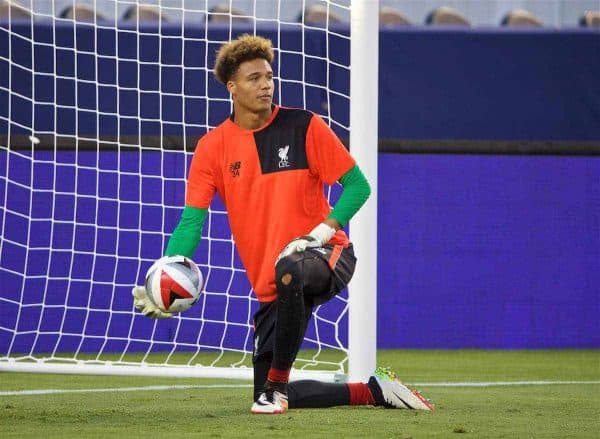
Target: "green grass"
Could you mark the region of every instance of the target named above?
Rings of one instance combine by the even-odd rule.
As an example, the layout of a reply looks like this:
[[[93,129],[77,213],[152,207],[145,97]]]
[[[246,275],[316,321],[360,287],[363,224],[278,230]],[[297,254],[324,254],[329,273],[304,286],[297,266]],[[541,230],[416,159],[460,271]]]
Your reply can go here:
[[[92,437],[222,437],[278,437],[461,438],[598,438],[600,430],[600,384],[553,384],[480,387],[451,387],[423,386],[419,389],[436,403],[438,410],[434,414],[364,407],[292,410],[281,416],[254,416],[249,413],[251,389],[247,387],[124,392],[69,393],[27,396],[0,396],[1,437],[71,438]],[[600,351],[381,351],[378,356],[379,364],[393,367],[405,382],[416,383],[507,381],[600,381]],[[0,373],[0,391],[36,389],[80,389],[134,387],[147,385],[240,383],[236,381],[134,377],[104,377]]]

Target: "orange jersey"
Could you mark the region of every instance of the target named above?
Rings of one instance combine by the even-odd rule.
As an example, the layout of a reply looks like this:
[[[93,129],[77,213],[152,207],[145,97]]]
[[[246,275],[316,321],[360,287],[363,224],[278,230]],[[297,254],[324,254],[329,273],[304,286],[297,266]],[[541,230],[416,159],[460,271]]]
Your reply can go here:
[[[254,291],[261,302],[270,302],[276,298],[275,271],[274,266],[276,258],[286,244],[296,237],[306,234],[326,219],[331,210],[324,193],[324,184],[333,184],[355,165],[355,161],[335,134],[320,117],[304,110],[274,106],[273,113],[265,125],[256,130],[244,130],[229,118],[199,140],[192,161],[187,184],[186,205],[198,208],[208,208],[216,191],[224,202],[235,243]],[[349,239],[340,229],[329,243],[347,245]]]

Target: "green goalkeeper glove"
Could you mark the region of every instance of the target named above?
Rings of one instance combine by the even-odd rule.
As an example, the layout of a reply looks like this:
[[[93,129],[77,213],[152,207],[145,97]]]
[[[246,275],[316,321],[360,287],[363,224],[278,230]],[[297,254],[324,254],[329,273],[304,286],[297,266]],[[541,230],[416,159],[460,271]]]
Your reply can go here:
[[[286,245],[279,255],[276,260],[275,265],[279,262],[279,260],[296,252],[301,252],[309,248],[316,248],[321,247],[327,243],[332,238],[336,232],[336,229],[325,223],[320,223],[307,235],[296,238]]]
[[[164,312],[157,307],[150,299],[147,295],[145,287],[134,286],[132,290],[132,294],[134,299],[134,305],[136,309],[140,311],[143,315],[152,319],[165,319],[170,318],[174,315],[172,313]]]

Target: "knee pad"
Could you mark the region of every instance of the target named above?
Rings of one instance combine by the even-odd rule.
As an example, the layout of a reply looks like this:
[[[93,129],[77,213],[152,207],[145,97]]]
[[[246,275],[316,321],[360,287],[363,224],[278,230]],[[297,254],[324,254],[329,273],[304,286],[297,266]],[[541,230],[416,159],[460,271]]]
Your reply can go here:
[[[280,260],[275,267],[276,281],[277,290],[280,298],[284,298],[288,294],[295,291],[297,295],[302,293],[303,281],[303,261],[304,259],[301,253],[293,253]]]
[[[309,251],[293,253],[292,254],[280,260],[275,267],[276,275],[276,282],[278,293],[284,295],[294,292],[309,296],[317,296],[328,293],[331,286],[332,273],[328,265],[323,259]]]

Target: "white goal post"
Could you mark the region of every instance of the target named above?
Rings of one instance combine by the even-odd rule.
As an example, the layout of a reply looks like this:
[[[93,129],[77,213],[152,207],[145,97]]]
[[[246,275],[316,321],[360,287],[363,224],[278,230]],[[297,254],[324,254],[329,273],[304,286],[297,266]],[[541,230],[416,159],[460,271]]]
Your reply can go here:
[[[236,252],[222,202],[218,199],[211,205],[199,250],[194,256],[206,280],[205,291],[193,309],[166,321],[149,321],[133,308],[131,286],[142,284],[147,269],[161,255],[183,208],[186,175],[197,138],[223,120],[232,109],[226,91],[213,79],[211,70],[218,46],[244,32],[270,37],[275,49],[276,103],[305,108],[321,115],[345,142],[370,182],[374,194],[348,227],[359,262],[349,289],[315,311],[290,378],[328,381],[365,380],[375,368],[377,284],[377,127],[378,1],[338,0],[258,0],[220,1],[160,0],[137,2],[126,0],[92,0],[85,2],[91,15],[71,10],[79,1],[44,2],[11,2],[13,12],[0,20],[0,371],[51,373],[252,379],[252,317],[258,305]],[[310,5],[325,13],[316,21],[309,21]],[[339,185],[327,189],[332,205],[340,194]]]

